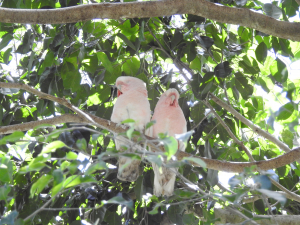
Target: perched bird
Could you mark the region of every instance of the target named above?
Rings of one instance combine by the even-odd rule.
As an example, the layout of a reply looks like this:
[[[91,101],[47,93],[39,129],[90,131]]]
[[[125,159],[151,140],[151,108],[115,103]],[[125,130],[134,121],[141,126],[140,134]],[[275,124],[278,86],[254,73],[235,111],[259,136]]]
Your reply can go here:
[[[156,122],[152,127],[152,136],[156,138],[159,133],[166,133],[170,136],[175,136],[175,134],[181,134],[187,132],[187,127],[185,118],[183,112],[178,103],[179,95],[178,90],[171,88],[162,94],[155,108],[152,120],[155,120]],[[173,169],[162,167],[162,174],[160,171],[158,166],[154,163],[152,163],[153,168],[154,172],[154,194],[157,196],[165,195],[170,197],[173,193],[176,176],[177,175],[173,172],[177,170],[174,167]],[[185,146],[182,142],[178,142],[178,148],[183,151],[185,150]]]
[[[127,119],[132,119],[135,121],[134,128],[144,134],[145,126],[150,120],[151,115],[150,106],[148,99],[148,95],[145,83],[141,80],[137,78],[128,76],[120,76],[116,81],[116,86],[118,90],[118,97],[113,109],[111,117],[111,121],[116,123],[120,123]],[[125,181],[134,181],[138,178],[139,174],[139,168],[140,160],[135,159],[131,159],[127,157],[119,157],[118,179]],[[115,141],[116,149],[122,151],[126,150],[126,152],[134,152],[138,147],[129,142],[125,137],[120,136],[116,136]],[[126,146],[126,149],[122,148],[122,146]]]

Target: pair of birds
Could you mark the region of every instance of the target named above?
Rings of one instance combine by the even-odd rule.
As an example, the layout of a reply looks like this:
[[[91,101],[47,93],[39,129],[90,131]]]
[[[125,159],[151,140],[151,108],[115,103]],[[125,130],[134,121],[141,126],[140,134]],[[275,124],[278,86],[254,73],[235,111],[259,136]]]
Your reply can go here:
[[[185,117],[178,103],[179,95],[177,90],[171,88],[162,94],[155,108],[154,113],[151,120],[151,113],[146,86],[146,84],[141,80],[137,78],[128,76],[121,76],[116,81],[116,86],[118,90],[118,97],[113,109],[111,117],[111,121],[118,123],[128,119],[133,119],[135,122],[133,128],[151,137],[157,138],[159,133],[165,133],[170,136],[175,136],[175,134],[181,134],[187,132]],[[176,175],[172,169],[163,167],[160,169],[155,163],[151,163],[154,171],[154,195],[159,196],[163,195],[170,196],[173,194]],[[119,157],[118,179],[125,181],[135,181],[139,175],[139,168],[140,160],[128,158],[129,157]],[[129,152],[133,152],[139,147],[130,143],[124,136],[116,136],[115,141],[116,149],[119,150]],[[145,129],[146,124],[150,122],[150,120],[155,121],[155,124],[146,130]],[[183,144],[178,142],[181,150],[185,150]]]

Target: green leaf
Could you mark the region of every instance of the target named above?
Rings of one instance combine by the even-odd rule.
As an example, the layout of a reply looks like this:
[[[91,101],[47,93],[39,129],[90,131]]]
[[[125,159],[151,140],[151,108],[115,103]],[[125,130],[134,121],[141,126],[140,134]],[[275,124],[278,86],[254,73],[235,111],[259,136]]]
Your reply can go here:
[[[293,147],[294,134],[289,130],[287,129],[285,129],[281,131],[281,137],[285,144],[286,143],[289,147],[291,150]]]
[[[144,186],[143,184],[143,180],[144,178],[142,174],[135,182],[135,185],[134,190],[137,200],[139,200],[141,203],[142,199]]]
[[[157,214],[158,212],[159,207],[163,205],[162,203],[157,203],[153,209],[149,212],[148,213],[148,214],[153,215]]]
[[[24,133],[20,131],[15,131],[15,132],[2,138],[0,141],[0,145],[7,144],[9,142],[17,142],[15,141],[19,140],[24,137]]]
[[[18,215],[18,212],[14,210],[14,211],[9,212],[7,216],[6,214],[6,216],[1,218],[0,223],[0,225],[12,225],[16,224],[14,222]]]
[[[50,153],[51,152],[55,152],[57,148],[68,147],[61,141],[56,141],[52,142],[45,146],[40,154]]]
[[[174,189],[174,194],[181,198],[191,198],[195,196],[196,194],[195,192],[183,190],[177,189],[175,191]]]
[[[86,151],[87,145],[87,143],[85,139],[83,138],[79,139],[76,141],[76,146],[78,149]]]
[[[139,27],[140,26],[136,25],[132,27],[130,21],[131,20],[127,20],[122,24],[120,25],[119,23],[118,26],[124,35],[129,36],[134,35],[139,31]]]
[[[166,155],[168,160],[171,159],[172,156],[175,155],[178,149],[178,141],[173,137],[165,137],[161,139],[160,140],[164,143],[165,151],[166,149],[165,155]]]
[[[236,76],[235,83],[236,87],[242,96],[245,100],[249,98],[253,93],[253,85],[249,84],[247,79],[242,73],[238,72],[239,73],[235,73],[235,78]]]
[[[70,151],[70,153],[69,151],[66,155],[66,159],[71,160],[76,160],[78,156],[76,153]]]
[[[190,213],[192,214],[184,214],[183,217],[183,224],[196,225],[200,224],[199,223],[199,219],[196,219],[198,218],[193,215],[195,214]]]
[[[182,32],[181,32],[178,30],[176,30],[174,35],[171,40],[171,49],[173,49],[183,40],[183,36]],[[190,61],[192,61],[191,59]]]
[[[82,62],[84,58],[86,51],[85,52],[85,47],[83,46],[81,47],[80,47],[78,55],[78,63]]]
[[[74,92],[78,90],[80,87],[81,80],[81,76],[77,68],[75,68],[74,64],[68,61],[71,61],[71,57],[70,59],[65,59],[65,61],[61,68],[61,76],[63,80],[64,88],[69,89],[70,89]]]
[[[196,58],[197,54],[197,43],[194,41],[190,42],[188,42],[186,48],[184,50],[187,55],[187,60],[188,62],[192,62],[191,64],[193,63]],[[196,66],[196,68],[198,68],[200,67],[200,70],[198,71],[201,71],[201,63],[200,63],[199,67]]]
[[[185,205],[184,202],[183,204],[177,205],[172,205],[168,208],[167,213],[168,211],[168,217],[172,222],[177,224],[178,225],[183,225],[183,218],[182,216]]]
[[[112,225],[118,225],[122,224],[122,216],[119,215],[114,211],[115,212],[107,210],[105,214],[105,218],[104,219],[106,223],[107,221],[107,224]]]
[[[66,161],[65,161],[61,164],[60,168],[62,171],[66,169],[70,166],[70,162]]]
[[[294,104],[290,102],[286,104],[279,108],[278,113],[277,120],[285,120],[287,119],[293,114],[294,110]]]
[[[102,203],[103,204],[114,204],[123,205],[127,207],[132,210],[133,210],[133,204],[132,200],[128,201],[123,198],[124,197],[118,196],[116,196],[112,198],[107,201],[103,200]]]
[[[99,93],[95,93],[91,95],[90,95],[87,100],[87,105],[90,106],[94,105],[98,105],[102,102],[101,101],[99,97],[100,95]]]
[[[6,165],[2,164],[0,164],[0,181],[4,182],[8,182],[10,181],[10,177],[8,171],[8,167]]]
[[[287,81],[288,75],[288,71],[286,66],[285,63],[278,58],[272,63],[272,64],[270,68],[271,73],[277,82],[283,83]]]
[[[9,48],[4,52],[3,57],[3,61],[7,66],[9,64],[12,58],[12,53],[11,55],[12,49],[13,48]]]
[[[190,68],[198,71],[199,72],[201,72],[202,67],[201,64],[200,60],[197,56],[195,59],[190,62],[190,67],[189,65]]]
[[[111,73],[113,73],[114,70],[112,64],[105,53],[103,52],[97,52],[97,55],[98,59],[102,64],[105,68],[106,69]]]
[[[23,225],[26,223],[22,220],[24,219],[18,218],[20,219],[15,220],[14,225]]]
[[[257,47],[255,51],[255,53],[256,57],[259,62],[263,63],[267,56],[268,52],[268,50],[266,44],[263,42],[261,42]]]
[[[263,5],[263,9],[266,14],[267,15],[274,18],[275,19],[279,19],[282,14],[282,10],[277,5],[269,3],[267,3]]]
[[[130,140],[132,137],[132,135],[134,131],[134,124],[132,123],[129,124],[130,128],[126,131],[126,135]]]
[[[0,50],[8,46],[8,43],[13,39],[13,35],[9,33],[6,34],[1,37],[0,48]]]
[[[47,186],[49,182],[52,178],[52,175],[48,175],[46,174],[42,176],[31,186],[30,193],[30,197],[33,198],[35,193],[36,194],[38,195],[46,186]]]
[[[34,163],[27,166],[22,167],[18,172],[22,174],[27,173],[33,171],[38,171],[45,167],[46,165],[47,164],[40,162],[36,162],[38,163]]]
[[[63,188],[63,184],[65,183],[62,182],[58,184],[51,189],[51,196],[52,198],[58,194]]]
[[[175,135],[176,139],[185,143],[186,146],[187,142],[194,132],[194,130],[192,130],[185,133],[181,134],[179,134]]]
[[[13,176],[13,165],[11,160],[10,162],[10,159],[4,156],[5,157],[0,158],[0,181],[4,182],[8,182],[7,183],[11,181]]]
[[[142,42],[146,41],[144,37],[144,26],[145,22],[143,19],[140,25],[139,32],[139,40]]]
[[[135,46],[124,34],[120,33],[118,33],[117,36],[119,37],[129,46],[135,51],[136,51],[136,47]]]
[[[12,188],[8,185],[4,185],[0,187],[0,201],[3,200],[7,201],[6,200],[8,197],[9,192],[10,194],[11,189]]]
[[[149,162],[154,163],[157,165],[159,166],[157,167],[161,167],[162,163],[162,159],[161,156],[152,155],[148,155],[146,158]]]
[[[258,85],[262,87],[263,90],[268,93],[270,92],[270,90],[267,85],[265,81],[260,77],[258,77],[256,81]]]
[[[287,14],[287,16],[291,17],[295,16],[297,11],[299,7],[298,3],[294,0],[285,0],[282,4],[282,8],[284,9],[286,14]]]
[[[146,126],[146,130],[151,127],[157,122],[155,121],[151,121],[147,123]]]
[[[132,58],[128,60],[123,64],[122,68],[124,72],[128,75],[134,76],[139,73],[138,72],[140,67],[140,60],[136,57],[132,57]]]
[[[99,170],[106,170],[108,169],[105,162],[104,161],[100,161],[100,162],[95,163],[88,167],[88,168],[85,172],[86,175],[89,175]]]
[[[54,179],[54,183],[53,187],[54,186],[62,182],[63,182],[64,178],[63,172],[62,171],[63,169],[61,168],[59,169],[54,170],[52,174]]]
[[[123,120],[121,123],[121,124],[134,123],[135,123],[135,120],[133,119],[125,119],[127,120]]]
[[[65,180],[64,185],[65,189],[66,188],[78,185],[83,183],[87,183],[96,182],[96,181],[93,177],[84,175],[85,176],[74,175],[69,177]]]

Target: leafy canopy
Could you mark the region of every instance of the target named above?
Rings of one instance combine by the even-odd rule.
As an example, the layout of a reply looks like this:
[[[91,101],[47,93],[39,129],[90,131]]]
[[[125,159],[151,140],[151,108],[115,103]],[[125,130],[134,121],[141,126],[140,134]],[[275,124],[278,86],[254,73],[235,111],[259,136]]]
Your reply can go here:
[[[217,22],[197,16],[184,14],[168,17],[156,17],[143,19],[97,20],[58,25],[54,24],[34,25],[0,23],[0,44],[1,82],[23,83],[50,95],[67,99],[74,107],[102,118],[109,120],[116,97],[115,81],[120,76],[135,76],[146,82],[152,111],[161,93],[169,88],[177,88],[180,93],[180,104],[188,123],[188,131],[194,131],[190,138],[182,136],[187,142],[186,152],[199,156],[231,162],[247,162],[251,160],[241,146],[230,137],[226,127],[249,149],[253,158],[258,161],[274,158],[284,153],[274,142],[260,136],[209,97],[211,92],[260,128],[277,137],[291,149],[298,146],[300,81],[286,65],[300,59],[300,43],[271,36],[250,28]],[[279,189],[271,184],[270,175],[287,189],[298,194],[300,170],[297,162],[261,174],[250,168],[230,179],[231,192],[223,188],[218,181],[218,171],[191,166],[187,161],[172,162],[167,166],[179,168],[174,196],[167,198],[153,196],[153,173],[150,161],[162,165],[162,157],[146,155],[141,166],[141,175],[136,182],[129,183],[117,181],[117,157],[120,153],[115,150],[112,133],[92,126],[83,126],[66,123],[60,123],[55,125],[44,125],[8,134],[1,133],[0,148],[0,224],[80,224],[85,220],[92,224],[164,224],[168,222],[179,224],[215,224],[217,208],[237,207],[245,216],[252,218],[254,214],[263,215],[287,213],[291,215],[299,214],[299,203],[276,193]],[[3,127],[51,118],[73,112],[68,108],[23,90],[11,88],[0,88],[0,122]],[[240,7],[260,11],[277,19],[288,21],[300,11],[295,0],[287,0],[277,4],[265,4],[259,1],[227,1],[215,1],[230,7]],[[17,0],[3,0],[2,7],[25,9],[57,8],[77,5],[81,1]],[[174,154],[174,140],[164,136],[165,143],[170,147],[169,158]],[[208,108],[209,103],[227,126],[222,125],[216,116]],[[258,197],[256,201],[248,202],[243,199],[252,196]],[[193,158],[188,158],[202,165],[203,161]],[[141,157],[135,154],[127,154],[127,157]],[[130,135],[138,135],[131,130]]]

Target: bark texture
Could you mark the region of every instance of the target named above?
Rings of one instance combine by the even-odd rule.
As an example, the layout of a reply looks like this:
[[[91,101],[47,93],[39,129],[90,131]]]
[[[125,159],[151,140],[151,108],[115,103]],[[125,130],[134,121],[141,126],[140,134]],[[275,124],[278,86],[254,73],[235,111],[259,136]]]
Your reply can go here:
[[[28,9],[18,9],[0,8],[0,22],[9,23],[46,24],[51,24],[74,23],[94,19],[116,19],[139,18],[145,18],[163,16],[168,16],[178,14],[191,14],[204,17],[219,22],[239,25],[255,29],[267,34],[286,39],[290,39],[294,41],[300,41],[300,24],[291,22],[279,21],[263,14],[242,8],[237,8],[222,6],[203,0],[165,0],[163,1],[131,2],[125,3],[108,3],[92,4],[56,9],[38,9],[34,10]]]

